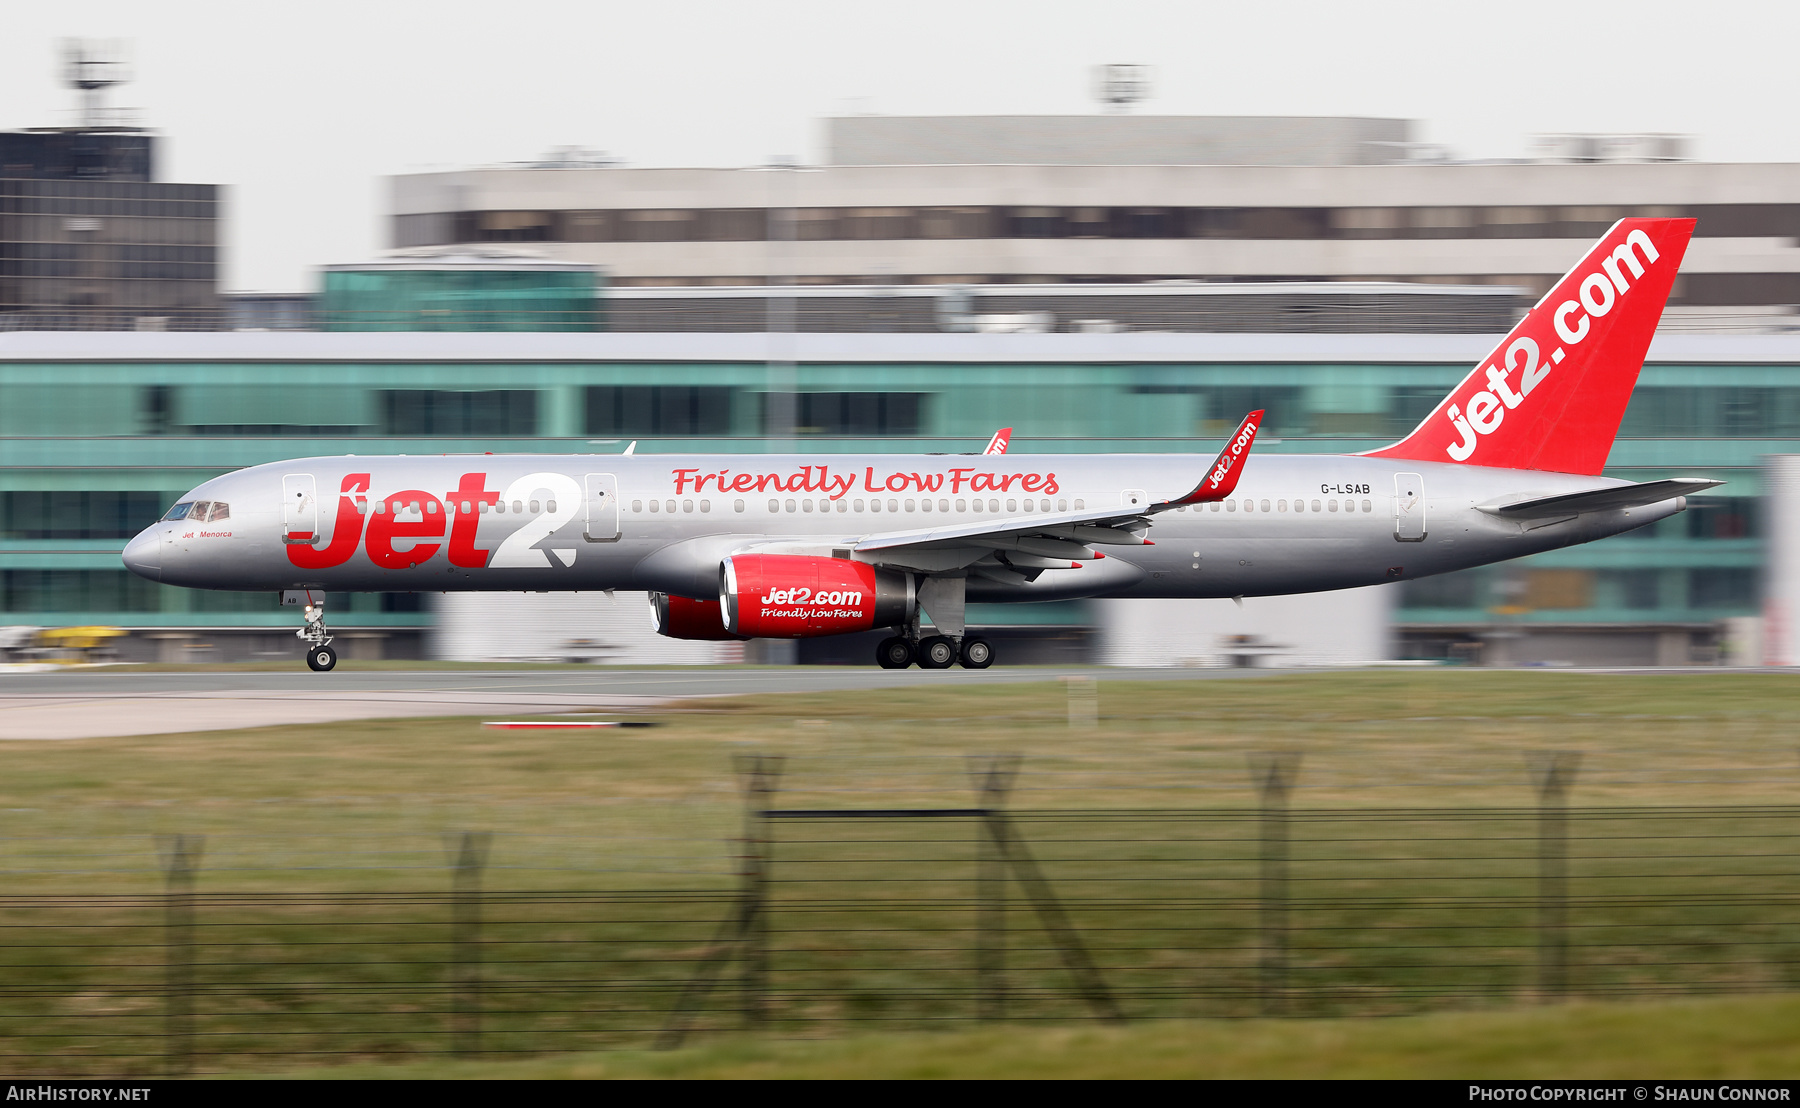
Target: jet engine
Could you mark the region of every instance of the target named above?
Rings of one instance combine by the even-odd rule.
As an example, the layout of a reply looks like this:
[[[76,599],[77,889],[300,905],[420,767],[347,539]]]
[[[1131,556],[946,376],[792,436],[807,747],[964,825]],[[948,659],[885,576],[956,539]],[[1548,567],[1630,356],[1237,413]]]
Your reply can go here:
[[[724,626],[738,635],[750,637],[791,638],[826,636],[899,625],[910,619],[917,608],[917,594],[912,575],[844,559],[808,556],[749,554],[727,557],[721,565],[721,597]]]
[[[687,640],[741,640],[743,636],[733,634],[724,625],[720,602],[716,600],[698,600],[654,592],[649,594],[653,628],[662,636]]]

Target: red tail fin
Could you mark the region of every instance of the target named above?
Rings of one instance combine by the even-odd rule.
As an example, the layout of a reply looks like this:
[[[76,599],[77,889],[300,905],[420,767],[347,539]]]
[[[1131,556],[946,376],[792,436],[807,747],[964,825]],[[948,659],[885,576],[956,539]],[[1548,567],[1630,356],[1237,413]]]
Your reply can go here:
[[[1369,454],[1380,457],[1597,475],[1602,471],[1696,222],[1691,219],[1627,219],[1619,221],[1405,440]]]
[[[991,439],[988,445],[984,451],[984,455],[1005,455],[1013,428],[1009,427],[998,430]]]

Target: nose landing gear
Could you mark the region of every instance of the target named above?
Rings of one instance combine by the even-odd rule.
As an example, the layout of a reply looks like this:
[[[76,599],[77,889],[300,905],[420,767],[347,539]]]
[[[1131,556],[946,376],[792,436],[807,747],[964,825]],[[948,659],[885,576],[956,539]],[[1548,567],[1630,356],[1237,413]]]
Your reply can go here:
[[[307,664],[313,672],[327,672],[334,668],[338,659],[337,652],[330,645],[333,637],[326,626],[324,604],[307,604],[304,609],[306,625],[296,633],[307,645]]]

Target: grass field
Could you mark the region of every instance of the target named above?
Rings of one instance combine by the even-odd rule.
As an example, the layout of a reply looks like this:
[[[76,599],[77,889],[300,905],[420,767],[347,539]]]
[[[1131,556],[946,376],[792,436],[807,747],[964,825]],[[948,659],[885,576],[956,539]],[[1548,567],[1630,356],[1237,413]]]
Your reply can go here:
[[[1455,1013],[1386,1019],[1197,1021],[1175,1020],[1126,1026],[1005,1027],[965,1032],[864,1035],[822,1040],[785,1040],[732,1036],[683,1050],[583,1053],[504,1062],[438,1060],[400,1065],[360,1065],[293,1071],[283,1076],[331,1078],[541,1079],[856,1079],[909,1078],[1162,1079],[1201,1078],[1531,1080],[1555,1079],[1686,1080],[1790,1080],[1800,1073],[1800,998],[1780,996],[1631,1004],[1575,1004],[1497,1012]]]
[[[1783,991],[1800,984],[1800,813],[1795,677],[1771,674],[1614,676],[1436,671],[1313,674],[1179,683],[1101,682],[1098,723],[1071,729],[1063,687],[1044,684],[714,699],[654,714],[657,728],[594,733],[486,732],[466,717],[0,745],[0,861],[9,894],[0,907],[0,1055],[56,1059],[61,1072],[153,1072],[164,1048],[164,975],[169,954],[156,835],[206,835],[194,944],[197,1066],[251,1071],[334,1061],[442,1058],[454,1028],[448,831],[492,831],[483,939],[484,1048],[511,1053],[645,1045],[729,908],[744,810],[731,756],[755,750],[787,758],[775,803],[795,808],[964,807],[974,803],[969,756],[1017,753],[1023,766],[1009,804],[1069,914],[1133,1016],[1249,1015],[1258,1010],[1263,947],[1252,756],[1276,750],[1300,756],[1290,871],[1289,1009],[1297,1013],[1383,1014],[1485,1007],[1447,1020],[1551,1020],[1560,1016],[1500,1011],[1535,999],[1536,837],[1528,755],[1548,749],[1579,753],[1572,822],[1572,980],[1575,996],[1649,996],[1700,990]],[[808,826],[777,842],[770,1017],[785,1034],[843,1036],[862,1028],[948,1027],[955,1036],[865,1041],[926,1066],[935,1049],[991,1055],[994,1031],[972,1031],[975,846],[968,824]],[[1088,1012],[1016,884],[1006,933],[1011,1011],[1019,1019],[1080,1020]],[[1088,1039],[1101,1066],[1108,1035],[1139,1036],[1147,1058],[1191,1036],[1358,1035],[1356,1021],[1271,1023],[1149,1023]],[[787,1065],[785,1050],[851,1068],[861,1047],[733,1042],[694,1066]],[[704,1036],[731,1033],[738,996],[728,979],[697,1023]],[[1017,1041],[1019,1065],[1071,1033],[1025,1030]],[[1723,806],[1728,812],[1668,814],[1669,806]]]

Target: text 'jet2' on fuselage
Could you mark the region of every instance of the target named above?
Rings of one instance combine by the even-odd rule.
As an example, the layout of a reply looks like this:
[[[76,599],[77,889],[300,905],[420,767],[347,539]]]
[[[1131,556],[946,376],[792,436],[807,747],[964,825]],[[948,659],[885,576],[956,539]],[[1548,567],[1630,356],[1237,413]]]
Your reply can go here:
[[[1445,573],[1620,534],[1684,509],[1684,496],[1718,483],[1685,477],[1635,484],[1600,476],[1694,226],[1692,219],[1626,219],[1615,225],[1411,434],[1393,445],[1358,455],[1248,456],[1263,414],[1254,411],[1205,469],[1191,455],[1007,455],[1004,431],[983,455],[751,456],[737,455],[322,457],[255,466],[201,484],[125,548],[124,564],[148,579],[191,588],[282,591],[285,602],[305,605],[309,665],[327,671],[336,663],[322,597],[328,591],[646,590],[660,633],[686,639],[797,638],[891,629],[875,653],[884,668],[991,665],[992,645],[965,630],[965,605],[1099,597],[1240,597],[1342,589]]]

